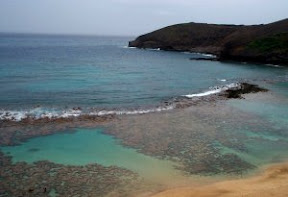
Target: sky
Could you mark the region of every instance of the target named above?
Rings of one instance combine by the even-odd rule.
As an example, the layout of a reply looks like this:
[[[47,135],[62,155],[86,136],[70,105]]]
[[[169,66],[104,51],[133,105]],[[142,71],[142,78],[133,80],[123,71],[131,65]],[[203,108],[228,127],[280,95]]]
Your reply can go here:
[[[0,0],[0,32],[27,33],[66,34],[112,35],[121,35],[134,36],[150,32],[159,28],[174,24],[190,22],[196,22],[226,24],[259,24],[268,23],[286,18],[288,18],[288,0]]]

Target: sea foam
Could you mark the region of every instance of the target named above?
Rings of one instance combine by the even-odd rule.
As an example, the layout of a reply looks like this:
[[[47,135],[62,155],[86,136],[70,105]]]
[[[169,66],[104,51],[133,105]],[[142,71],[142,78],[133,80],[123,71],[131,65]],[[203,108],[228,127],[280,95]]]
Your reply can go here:
[[[209,96],[207,95],[217,94],[223,91],[225,91],[232,88],[238,87],[241,85],[238,83],[233,83],[220,87],[215,87],[211,89],[213,90],[204,91],[206,92],[192,94],[184,95],[182,96],[189,98],[198,97]]]
[[[266,66],[278,68],[281,68],[283,66],[272,64],[266,64]]]
[[[0,110],[0,120],[9,120],[18,122],[25,119],[34,119],[34,120],[46,118],[50,119],[65,118],[69,118],[78,117],[83,115],[94,116],[116,115],[132,115],[143,114],[152,113],[171,110],[174,109],[174,105],[169,105],[171,106],[158,107],[149,109],[121,110],[95,110],[87,112],[85,112],[79,109],[75,109],[61,110],[63,111],[57,110],[46,110],[38,108],[33,109],[29,110],[21,110],[17,111],[9,110]]]
[[[136,49],[136,47],[123,46],[122,48],[127,49]]]
[[[47,118],[49,119],[68,118],[73,118],[86,115],[91,116],[96,116],[119,115],[133,115],[142,114],[153,113],[172,110],[176,107],[173,103],[172,104],[160,106],[154,108],[142,109],[135,109],[131,110],[127,109],[122,110],[99,110],[91,108],[91,109],[82,110],[81,108],[65,109],[66,110],[49,109],[38,107],[32,109],[26,110],[0,110],[0,120],[20,121],[26,119],[31,119],[35,120]],[[221,92],[233,88],[241,86],[239,83],[233,83],[220,87],[215,87],[205,92],[192,94],[182,95],[187,98],[202,97],[220,93]]]

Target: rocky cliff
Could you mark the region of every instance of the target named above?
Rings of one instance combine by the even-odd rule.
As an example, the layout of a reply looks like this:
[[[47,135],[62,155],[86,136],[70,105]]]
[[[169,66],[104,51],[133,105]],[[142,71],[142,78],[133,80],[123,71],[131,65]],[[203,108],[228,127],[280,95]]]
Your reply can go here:
[[[221,60],[226,60],[249,61],[280,64],[288,64],[288,19],[276,22],[264,25],[254,25],[250,26],[238,25],[219,25],[213,24],[193,23],[179,24],[166,27],[138,37],[136,40],[129,42],[129,47],[148,48],[159,48],[162,50],[185,51],[215,54]]]

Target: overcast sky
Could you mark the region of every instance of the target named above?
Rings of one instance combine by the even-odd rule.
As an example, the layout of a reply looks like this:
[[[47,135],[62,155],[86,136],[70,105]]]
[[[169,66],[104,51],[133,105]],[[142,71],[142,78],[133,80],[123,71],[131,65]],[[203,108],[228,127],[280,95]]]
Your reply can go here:
[[[71,34],[121,35],[137,35],[149,32],[158,28],[178,23],[191,22],[195,22],[237,24],[254,24],[267,23],[286,18],[288,18],[288,0],[0,0],[0,32],[50,33]]]

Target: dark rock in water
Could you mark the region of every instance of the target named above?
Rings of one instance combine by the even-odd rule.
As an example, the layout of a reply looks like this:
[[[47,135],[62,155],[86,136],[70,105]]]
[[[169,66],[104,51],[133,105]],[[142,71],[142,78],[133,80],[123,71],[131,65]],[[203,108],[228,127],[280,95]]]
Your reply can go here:
[[[257,85],[246,83],[243,82],[238,85],[234,87],[231,87],[218,93],[209,95],[190,98],[183,96],[176,98],[170,101],[166,101],[165,104],[168,105],[175,105],[176,108],[185,108],[205,103],[210,103],[214,102],[218,100],[235,99],[241,99],[243,94],[253,93],[262,92],[267,92],[268,90],[264,88],[262,88]]]
[[[238,25],[222,25],[198,23],[191,23],[179,24],[166,27],[138,37],[136,40],[129,42],[130,47],[161,49],[161,50],[176,51],[185,51],[201,53],[210,53],[218,56],[220,61],[221,60],[252,61],[253,62],[279,64],[284,64],[288,65],[288,19],[264,25],[254,25],[250,26]]]
[[[245,83],[241,83],[239,87],[232,88],[227,90],[223,93],[224,96],[228,98],[242,98],[242,94],[254,93],[261,92],[266,92],[269,90],[260,87],[257,85]]]

